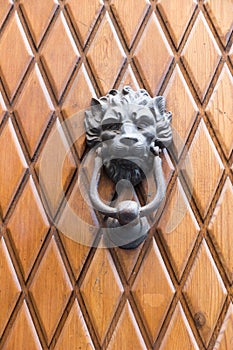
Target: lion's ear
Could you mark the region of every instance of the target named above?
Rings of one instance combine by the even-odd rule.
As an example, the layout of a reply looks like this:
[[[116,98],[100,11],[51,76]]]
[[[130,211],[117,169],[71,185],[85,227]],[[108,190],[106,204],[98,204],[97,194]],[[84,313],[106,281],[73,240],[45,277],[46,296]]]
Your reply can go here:
[[[102,114],[104,110],[104,105],[103,107],[102,101],[96,98],[92,98],[91,101],[91,110],[93,115],[100,115]]]
[[[156,121],[159,121],[163,116],[165,112],[166,114],[165,103],[165,98],[162,96],[157,96],[153,98],[152,98],[149,103],[149,108],[150,108],[154,111],[155,115]]]
[[[165,98],[162,96],[158,96],[153,99],[154,101],[154,103],[158,110],[161,115],[163,115],[165,111]]]
[[[96,98],[92,98],[91,101],[91,106],[94,106],[101,105],[101,104],[100,100]]]

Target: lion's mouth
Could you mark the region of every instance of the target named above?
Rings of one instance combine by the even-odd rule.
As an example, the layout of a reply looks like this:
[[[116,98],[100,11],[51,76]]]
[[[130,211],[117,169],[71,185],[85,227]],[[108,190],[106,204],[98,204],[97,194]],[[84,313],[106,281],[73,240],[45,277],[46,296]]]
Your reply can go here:
[[[123,179],[129,180],[134,185],[138,184],[148,173],[152,169],[154,157],[154,154],[151,152],[150,147],[146,142],[137,141],[133,146],[126,145],[118,140],[115,140],[115,142],[106,142],[102,144],[101,151],[101,156],[107,173],[110,178],[116,183]]]
[[[121,180],[124,179],[129,181],[134,185],[136,185],[142,181],[145,177],[149,170],[151,170],[148,166],[148,162],[146,163],[141,160],[141,159],[134,157],[128,157],[124,158],[115,158],[104,162],[104,166],[107,173],[110,178],[116,183]]]

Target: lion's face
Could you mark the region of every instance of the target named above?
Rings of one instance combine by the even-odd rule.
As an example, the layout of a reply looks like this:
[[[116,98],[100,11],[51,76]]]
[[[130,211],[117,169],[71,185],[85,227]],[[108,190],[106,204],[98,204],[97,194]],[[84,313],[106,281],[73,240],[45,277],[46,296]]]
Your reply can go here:
[[[154,155],[152,151],[155,146],[163,147],[165,143],[169,144],[171,137],[170,120],[172,115],[165,111],[164,100],[162,96],[152,99],[145,90],[140,90],[136,92],[129,88],[125,88],[120,92],[114,90],[104,97],[99,100],[95,100],[92,110],[86,112],[86,117],[85,124],[87,132],[87,140],[89,145],[99,144],[104,165],[107,173],[112,180],[117,183],[120,179],[126,179],[132,182],[134,185],[140,182],[147,173],[151,170],[153,163]]]
[[[128,105],[123,108],[121,106],[113,107],[109,107],[106,112],[101,123],[102,131],[100,136],[102,141],[102,151],[101,153],[104,165],[109,176],[116,182],[123,178],[129,180],[134,184],[138,183],[151,168],[153,163],[153,155],[150,149],[152,143],[156,137],[155,117],[149,108],[142,106]]]

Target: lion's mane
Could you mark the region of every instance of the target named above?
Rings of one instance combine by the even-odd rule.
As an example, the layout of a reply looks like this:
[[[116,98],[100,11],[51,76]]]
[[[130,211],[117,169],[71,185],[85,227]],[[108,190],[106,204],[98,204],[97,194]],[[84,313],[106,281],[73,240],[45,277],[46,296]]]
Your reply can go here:
[[[163,96],[151,97],[146,90],[142,89],[135,91],[130,87],[126,86],[120,91],[114,89],[109,91],[107,95],[97,99],[93,98],[91,102],[91,107],[85,111],[85,124],[87,144],[91,147],[101,142],[102,124],[102,120],[107,110],[112,107],[130,104],[148,107],[152,112],[155,118],[156,130],[156,138],[155,143],[161,148],[168,147],[172,140],[172,132],[170,124],[172,115],[171,112],[167,112],[165,106],[165,100]]]

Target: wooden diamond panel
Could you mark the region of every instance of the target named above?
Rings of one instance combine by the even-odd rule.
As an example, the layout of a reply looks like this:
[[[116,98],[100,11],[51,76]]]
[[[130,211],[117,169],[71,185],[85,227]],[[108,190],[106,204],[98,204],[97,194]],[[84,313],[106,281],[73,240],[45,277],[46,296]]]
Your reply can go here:
[[[82,66],[79,70],[77,75],[74,80],[71,87],[70,87],[68,95],[67,95],[63,104],[63,108],[62,109],[66,118],[70,117],[74,114],[83,110],[84,109],[89,107],[91,98],[96,96],[95,95],[95,91],[92,85],[88,74],[86,70],[84,65],[82,65]]]
[[[58,223],[61,234],[61,238],[71,266],[76,279],[81,271],[97,233],[99,225],[95,215],[94,210],[90,210],[90,208],[84,199],[80,191],[78,184],[76,183],[68,200],[61,216]],[[77,225],[77,217],[79,221]]]
[[[185,195],[179,182],[174,185],[174,187],[170,198],[169,199],[168,205],[165,209],[158,225],[158,230],[162,233],[162,237],[165,242],[167,252],[171,254],[170,260],[173,262],[173,267],[179,279],[183,272],[190,254],[193,248],[199,229],[199,228],[192,211],[189,206],[188,201]]]
[[[7,25],[3,33],[1,38],[0,49],[0,66],[2,74],[2,78],[4,79],[5,87],[9,93],[10,97],[14,94],[20,83],[21,79],[22,79],[31,60],[32,56],[32,52],[27,40],[25,33],[23,30],[22,24],[17,13],[16,13]],[[11,73],[14,72],[14,74]]]
[[[205,5],[208,10],[209,15],[213,21],[214,25],[223,44],[225,46],[232,32],[233,27],[232,20],[232,16],[231,16],[233,9],[233,5],[231,0],[226,0],[224,4],[224,6],[219,6],[221,5],[218,0],[207,0],[205,4]]]
[[[100,341],[102,343],[106,334],[123,292],[123,288],[120,281],[119,276],[118,276],[109,253],[106,249],[98,249],[89,268],[88,272],[81,287],[81,291],[88,311],[92,319]]]
[[[162,350],[169,350],[174,348],[175,349],[184,350],[188,349],[193,350],[193,349],[198,350],[198,346],[196,342],[184,313],[180,304],[178,304],[173,314],[173,316],[168,328],[162,344],[161,347]]]
[[[64,327],[56,345],[55,349],[59,350],[74,349],[74,350],[78,349],[82,349],[94,350],[94,347],[82,314],[77,301],[75,301],[74,305],[73,305]]]
[[[16,191],[24,172],[24,170],[26,167],[26,163],[19,145],[17,137],[11,121],[8,121],[0,136],[0,176],[1,180],[0,195],[0,199],[1,215],[5,215],[8,207]]]
[[[136,35],[144,17],[147,10],[149,6],[149,1],[145,0],[131,0],[126,2],[122,0],[114,0],[111,5],[112,9],[117,21],[120,26],[125,40],[126,40],[128,47],[130,47]],[[134,16],[131,17],[131,20],[129,20],[128,15],[131,11],[133,7],[136,9]]]
[[[169,65],[172,59],[172,53],[170,48],[166,41],[166,40],[159,24],[158,20],[153,13],[149,20],[139,43],[135,52],[134,59],[135,63],[137,67],[143,75],[144,84],[149,90],[153,95],[158,92]]]
[[[228,69],[226,65],[224,65],[223,69],[216,85],[213,93],[206,110],[220,142],[222,146],[227,157],[229,157],[232,151],[233,145],[233,137],[232,139],[233,131],[232,115],[233,105],[233,81],[232,76]]]
[[[233,307],[232,302],[229,306],[226,316],[223,322],[222,328],[220,332],[219,336],[216,342],[216,349],[221,350],[230,349],[232,345],[233,327]]]
[[[118,349],[127,350],[132,348],[132,337],[134,340],[133,346],[137,349],[142,350],[146,349],[146,347],[142,337],[139,330],[138,326],[134,317],[132,311],[128,302],[124,308],[109,345],[107,349],[110,350],[116,350]]]
[[[47,337],[49,343],[51,339],[62,313],[64,310],[71,292],[71,285],[57,248],[53,237],[45,253],[42,261],[31,286],[30,291],[36,308]]]
[[[25,140],[27,140],[30,155],[32,156],[38,144],[43,132],[45,130],[54,109],[52,102],[47,91],[42,77],[39,69],[37,64],[28,79],[23,91],[18,100],[15,107],[15,111],[17,115],[19,123],[25,133]]]
[[[61,14],[57,20],[52,31],[46,41],[42,51],[42,55],[43,61],[48,71],[50,80],[53,85],[56,97],[59,99],[75,66],[75,63],[78,61],[79,53],[75,44],[71,33],[66,22],[63,14]]]
[[[9,231],[16,248],[16,250],[20,260],[24,277],[26,279],[38,254],[39,250],[42,245],[44,239],[49,227],[49,225],[44,211],[37,192],[34,184],[31,178],[30,178],[23,192],[20,197],[16,207],[9,221],[8,226]],[[24,220],[22,220],[22,212],[25,212],[24,216]],[[26,210],[29,206],[31,210]],[[26,212],[28,215],[26,218]]]
[[[67,8],[69,13],[73,20],[74,21],[72,21],[75,26],[78,33],[79,33],[79,37],[83,45],[85,43],[92,30],[99,15],[103,6],[103,1],[101,0],[97,0],[91,1],[81,0],[77,2],[76,0],[68,0],[66,3]]]
[[[232,350],[232,288],[233,274],[231,229],[232,225],[232,147],[233,143],[232,114],[232,0],[202,0],[134,0],[65,0],[2,0],[0,8],[0,262],[0,349],[9,350],[28,349],[101,350],[111,349]],[[102,245],[101,234],[102,218],[91,207],[85,197],[86,186],[93,172],[93,160],[89,162],[85,171],[85,180],[80,187],[78,176],[86,150],[85,136],[73,139],[78,129],[83,134],[84,109],[90,104],[91,97],[99,97],[113,88],[120,88],[127,84],[136,89],[145,88],[153,95],[158,93],[165,96],[167,108],[173,113],[174,146],[162,156],[167,186],[167,196],[163,210],[156,214],[157,221],[150,231],[148,240],[135,250],[93,248]],[[40,167],[47,142],[54,133],[57,145],[51,149],[53,157],[46,163],[44,177],[40,176]],[[114,193],[114,185],[102,175],[99,188],[101,195],[109,203]],[[60,126],[76,113],[76,123]],[[139,191],[143,198],[148,198],[142,185]],[[55,162],[57,167],[50,169]]]
[[[166,98],[168,108],[172,111],[173,115],[173,119],[172,126],[174,131],[173,136],[173,140],[176,152],[179,157],[185,145],[188,136],[192,128],[198,109],[186,83],[181,71],[177,65],[171,77],[164,93],[164,95]]]
[[[232,248],[233,244],[232,240],[232,236],[230,233],[233,223],[232,207],[233,199],[233,187],[231,182],[228,177],[223,188],[218,202],[208,228],[213,240],[217,250],[222,252],[218,255],[221,259],[229,279],[232,283],[233,277],[233,269]]]
[[[201,100],[202,100],[207,90],[209,84],[213,76],[218,63],[220,58],[220,51],[214,39],[210,30],[202,13],[198,17],[195,23],[191,34],[188,40],[183,53],[184,63],[190,75],[191,80],[194,85]]]
[[[87,57],[89,61],[95,75],[97,82],[100,87],[103,94],[107,92],[113,85],[120,71],[125,60],[125,54],[120,43],[108,14],[104,18],[96,35],[92,45],[88,52]]]
[[[24,302],[17,316],[7,340],[3,348],[4,350],[11,349],[17,349],[21,350],[25,349],[25,344],[27,344],[27,347],[33,350],[42,350],[42,348],[37,335],[28,309],[25,302]]]
[[[12,311],[15,305],[20,293],[20,286],[11,261],[3,237],[0,242],[0,286],[1,295],[0,304],[1,308],[0,325],[0,334],[2,335],[4,329]]]
[[[47,203],[52,216],[55,214],[59,204],[64,197],[64,188],[68,185],[73,174],[76,168],[76,166],[73,158],[71,152],[69,152],[69,146],[61,125],[57,119],[50,133],[50,137],[45,145],[45,150],[41,153],[39,158],[36,163],[35,168],[38,173],[41,193],[45,194],[44,195],[44,205]]]
[[[193,193],[195,197],[200,211],[202,216],[204,217],[207,211],[212,199],[215,190],[218,184],[220,179],[223,172],[223,165],[215,147],[212,141],[206,126],[202,120],[199,125],[189,151],[189,154],[192,166],[193,178]],[[207,156],[201,157],[202,152]]]
[[[178,47],[186,28],[195,8],[195,0],[179,0],[175,2],[172,2],[168,0],[159,0],[159,5],[158,7],[161,12],[167,23],[167,26],[172,36],[176,46]]]
[[[40,45],[39,44],[45,32],[47,27],[50,22],[57,7],[57,2],[56,0],[42,1],[39,2],[35,0],[23,0],[21,4],[21,8],[23,12],[27,19],[27,23],[29,26],[31,35],[32,35],[36,45]]]
[[[166,270],[155,242],[154,243],[144,259],[138,275],[133,287],[133,292],[136,301],[148,327],[153,341],[155,340],[171,302],[174,293],[174,289]],[[157,274],[154,274],[155,270]]]
[[[205,344],[207,346],[224,302],[226,297],[226,291],[220,276],[215,266],[207,246],[205,242],[203,241],[197,256],[192,270],[189,277],[186,282],[184,290],[190,309],[196,322],[197,327]],[[204,280],[202,283],[202,277]]]
[[[5,0],[7,1],[3,1],[1,5],[0,12],[0,26],[2,25],[7,16],[12,5],[12,1],[10,0]]]

